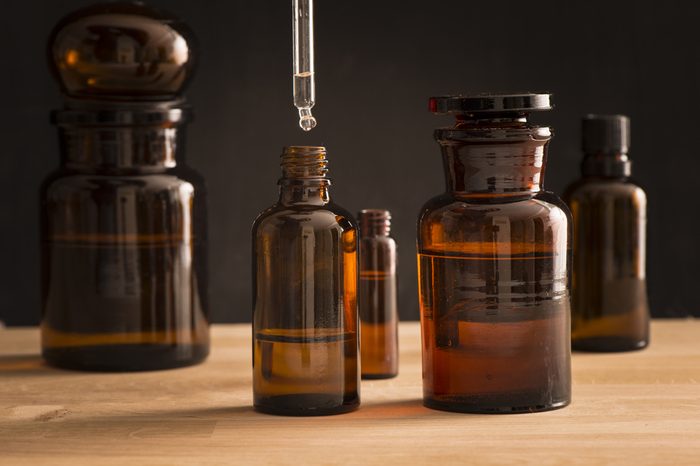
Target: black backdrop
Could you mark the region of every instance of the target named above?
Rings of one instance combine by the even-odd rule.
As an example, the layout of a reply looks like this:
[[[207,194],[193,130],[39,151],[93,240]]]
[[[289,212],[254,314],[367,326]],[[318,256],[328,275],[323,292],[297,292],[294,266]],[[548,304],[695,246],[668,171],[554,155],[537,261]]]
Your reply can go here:
[[[555,93],[556,110],[537,116],[537,122],[554,127],[546,180],[547,188],[558,193],[577,176],[579,161],[579,117],[588,112],[626,113],[632,118],[632,153],[635,178],[646,188],[649,198],[648,275],[652,309],[655,316],[700,315],[699,212],[696,195],[700,164],[697,147],[700,100],[700,42],[697,38],[700,3],[684,1],[647,2],[473,1],[456,0],[355,2],[316,0],[317,130],[302,134],[291,101],[291,9],[289,0],[152,0],[152,4],[170,10],[188,22],[200,39],[200,68],[188,94],[197,116],[188,130],[187,160],[206,177],[209,191],[210,286],[213,321],[245,321],[250,319],[250,226],[257,213],[275,201],[281,146],[293,144],[322,144],[328,146],[335,201],[352,211],[367,207],[386,207],[394,213],[394,235],[400,247],[400,299],[402,319],[417,319],[415,235],[416,216],[423,202],[443,189],[441,158],[431,130],[450,121],[427,113],[428,95],[474,91],[545,90]],[[4,2],[0,18],[2,106],[0,113],[0,206],[2,214],[0,233],[0,319],[9,324],[35,324],[39,316],[38,187],[41,180],[58,162],[56,133],[48,121],[48,112],[61,102],[44,60],[45,37],[60,16],[89,2],[74,0],[29,0],[22,2]]]

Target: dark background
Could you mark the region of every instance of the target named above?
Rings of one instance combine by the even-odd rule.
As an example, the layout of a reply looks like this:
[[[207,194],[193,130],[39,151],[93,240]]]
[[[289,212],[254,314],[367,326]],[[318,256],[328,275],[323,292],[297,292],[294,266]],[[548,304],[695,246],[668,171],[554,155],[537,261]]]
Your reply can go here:
[[[350,2],[329,0],[316,1],[317,129],[306,135],[299,131],[291,94],[291,8],[289,0],[151,1],[153,5],[170,10],[188,22],[200,38],[200,69],[187,95],[197,114],[188,131],[187,162],[205,176],[209,191],[210,286],[213,321],[247,321],[251,314],[249,229],[258,212],[276,201],[279,155],[284,144],[323,144],[328,148],[335,201],[352,211],[370,207],[386,207],[394,213],[394,235],[400,247],[400,299],[402,319],[418,318],[414,235],[417,214],[423,202],[443,189],[441,158],[431,130],[451,121],[427,112],[427,97],[439,94],[480,91],[541,90],[554,92],[556,110],[536,116],[536,122],[554,127],[546,179],[547,188],[558,193],[579,174],[579,118],[586,113],[626,113],[632,119],[632,152],[634,176],[646,189],[649,197],[648,276],[652,311],[655,316],[700,316],[700,254],[698,248],[700,214],[696,195],[700,162],[697,146],[700,102],[700,42],[697,36],[700,2],[524,1],[479,2],[459,0]],[[41,179],[58,164],[56,131],[49,123],[48,112],[62,103],[44,60],[45,40],[54,23],[63,15],[89,1],[28,0],[4,2],[0,18],[2,106],[1,112],[0,201],[2,224],[0,231],[0,320],[16,325],[37,324],[39,312],[38,189]]]

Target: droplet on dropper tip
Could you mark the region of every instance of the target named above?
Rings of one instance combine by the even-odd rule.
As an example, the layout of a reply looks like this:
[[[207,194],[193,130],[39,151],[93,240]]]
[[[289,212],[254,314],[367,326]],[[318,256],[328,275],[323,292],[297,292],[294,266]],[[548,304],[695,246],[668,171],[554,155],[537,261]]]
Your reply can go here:
[[[304,116],[300,118],[299,123],[300,127],[305,131],[309,131],[314,128],[317,124],[317,123],[316,119],[312,116]]]
[[[311,107],[298,107],[299,115],[299,126],[305,131],[309,131],[314,128],[317,124],[316,120],[313,116],[311,112]]]

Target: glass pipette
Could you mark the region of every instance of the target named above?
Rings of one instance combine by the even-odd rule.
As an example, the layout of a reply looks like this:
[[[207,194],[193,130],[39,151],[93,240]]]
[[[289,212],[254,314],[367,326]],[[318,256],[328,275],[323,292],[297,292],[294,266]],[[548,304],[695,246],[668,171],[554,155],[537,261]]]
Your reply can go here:
[[[305,131],[309,131],[315,127],[317,123],[311,112],[311,110],[315,103],[314,51],[313,28],[313,0],[292,0],[293,4],[293,84],[294,104],[299,113],[299,125]]]

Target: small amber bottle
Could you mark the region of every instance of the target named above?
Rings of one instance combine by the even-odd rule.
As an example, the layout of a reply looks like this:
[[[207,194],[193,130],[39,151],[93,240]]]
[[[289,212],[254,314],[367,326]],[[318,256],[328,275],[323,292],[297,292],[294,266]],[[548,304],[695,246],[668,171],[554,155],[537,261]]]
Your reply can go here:
[[[391,216],[389,210],[367,209],[360,212],[358,218],[360,233],[359,311],[361,328],[361,359],[362,377],[368,379],[392,378],[398,374],[398,318],[397,295],[397,253],[395,240],[390,236],[390,224]]]
[[[279,201],[259,215],[252,228],[253,264],[253,387],[255,408],[262,412],[285,415],[324,415],[348,412],[359,407],[359,360],[357,297],[357,257],[358,239],[357,228],[351,215],[330,200],[326,153],[323,147],[293,146],[285,148],[281,158],[282,174]]]
[[[181,95],[193,72],[194,55],[190,30],[173,17],[135,2],[113,2],[85,8],[66,17],[55,27],[49,43],[50,64],[65,93],[65,108],[53,112],[53,121],[59,129],[61,166],[42,183],[41,194],[42,307],[41,331],[43,356],[49,364],[63,368],[118,371],[160,369],[189,365],[203,360],[209,352],[207,305],[205,192],[201,177],[182,164],[183,127],[191,115]]]
[[[649,340],[649,311],[647,299],[645,272],[646,198],[644,190],[631,180],[631,162],[627,154],[630,143],[630,121],[625,115],[589,115],[583,119],[582,130],[584,158],[582,164],[582,178],[569,187],[564,196],[572,211],[574,230],[574,262],[572,292],[572,347],[577,350],[592,351],[627,351],[647,347]]]
[[[543,190],[542,184],[551,129],[531,124],[528,119],[529,112],[549,110],[551,106],[549,94],[439,96],[430,100],[431,112],[439,114],[454,114],[457,118],[456,126],[437,129],[434,136],[441,146],[447,190],[424,204],[418,226],[419,293],[422,327],[424,405],[433,408],[454,411],[488,413],[508,413],[541,411],[563,407],[570,402],[570,321],[568,277],[570,225],[568,208],[555,196]]]

